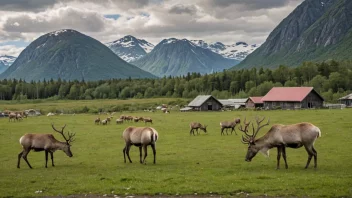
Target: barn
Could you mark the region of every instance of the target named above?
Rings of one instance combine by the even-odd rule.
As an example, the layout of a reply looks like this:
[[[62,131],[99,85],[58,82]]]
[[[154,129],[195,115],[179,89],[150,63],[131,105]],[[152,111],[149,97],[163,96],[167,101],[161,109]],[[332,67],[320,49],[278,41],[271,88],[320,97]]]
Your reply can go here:
[[[219,102],[216,98],[211,95],[199,95],[192,101],[188,104],[188,107],[190,107],[194,110],[199,111],[216,111],[220,110],[223,106],[221,102]]]
[[[263,96],[259,96],[261,97],[250,97],[246,100],[245,104],[247,109],[259,108],[263,107],[263,102],[262,100]]]
[[[343,104],[344,104],[348,107],[352,107],[352,93],[339,99],[342,105]]]
[[[265,109],[290,109],[313,108],[321,108],[323,105],[324,99],[315,91],[313,87],[273,87],[262,99]]]

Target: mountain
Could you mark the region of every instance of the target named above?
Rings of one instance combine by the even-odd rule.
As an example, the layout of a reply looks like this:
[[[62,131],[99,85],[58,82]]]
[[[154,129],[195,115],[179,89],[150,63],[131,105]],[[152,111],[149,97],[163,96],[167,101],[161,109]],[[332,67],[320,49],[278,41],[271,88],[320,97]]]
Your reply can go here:
[[[206,42],[202,40],[191,40],[191,42],[192,42],[198,46],[206,49],[210,49],[212,51],[221,55],[226,58],[235,59],[240,61],[247,57],[252,52],[259,47],[257,44],[250,45],[245,42],[236,42],[235,44],[227,45],[224,44],[220,42],[211,43],[209,44]]]
[[[329,59],[342,60],[349,59],[352,51],[352,1],[348,0],[307,0],[302,3],[279,24],[270,34],[264,44],[263,44],[238,65],[233,68],[241,68],[262,67],[274,68],[282,64],[290,66],[296,66],[305,61],[316,61],[320,62]]]
[[[89,81],[96,80],[116,78],[151,78],[156,77],[151,74],[140,69],[124,61],[115,54],[107,47],[98,41],[75,30],[66,29],[49,33],[42,36],[37,39],[24,49],[14,63],[4,72],[0,75],[0,79],[7,78],[20,78],[28,81],[32,80],[55,79],[61,78],[67,80],[80,80],[84,79]]]
[[[9,66],[13,64],[13,63],[16,59],[16,57],[5,55],[1,56],[0,57],[0,74],[4,72]]]
[[[151,51],[154,47],[154,45],[142,39],[138,39],[130,35],[129,35],[120,39],[106,44],[112,51],[125,61],[130,62],[134,61],[139,59]]]
[[[138,60],[131,63],[141,68],[158,76],[166,76],[170,75],[174,76],[185,75],[189,72],[198,72],[202,74],[209,73],[216,71],[221,71],[230,67],[238,63],[240,61],[225,58],[220,55],[209,50],[198,46],[186,39],[178,39],[173,38],[162,40],[152,51],[143,57]]]

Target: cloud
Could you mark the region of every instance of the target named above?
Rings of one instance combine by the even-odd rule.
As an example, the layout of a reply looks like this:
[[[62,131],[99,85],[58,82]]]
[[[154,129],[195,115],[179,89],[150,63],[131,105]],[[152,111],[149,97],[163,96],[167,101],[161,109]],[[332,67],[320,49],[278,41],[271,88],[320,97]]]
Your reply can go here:
[[[197,9],[195,5],[188,5],[178,4],[173,6],[172,6],[169,11],[169,13],[176,14],[182,14],[186,13],[184,14],[194,15],[197,11]]]
[[[57,0],[1,0],[0,3],[0,10],[11,11],[34,11],[32,12],[42,11],[48,8],[53,6],[56,2],[57,4]]]
[[[25,48],[23,47],[18,47],[14,45],[2,45],[4,46],[0,46],[0,55],[8,55],[17,57],[22,51]]]

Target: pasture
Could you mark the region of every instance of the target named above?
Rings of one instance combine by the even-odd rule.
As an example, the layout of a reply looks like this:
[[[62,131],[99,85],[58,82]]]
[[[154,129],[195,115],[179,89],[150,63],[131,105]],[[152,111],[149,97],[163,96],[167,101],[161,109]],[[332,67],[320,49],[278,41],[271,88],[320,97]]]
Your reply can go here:
[[[256,111],[208,112],[190,112],[182,113],[174,111],[169,114],[145,112],[130,112],[116,113],[111,124],[104,126],[94,124],[94,119],[98,116],[93,114],[81,114],[71,115],[30,117],[20,122],[10,122],[5,118],[0,119],[0,197],[22,197],[95,194],[94,195],[174,195],[200,195],[267,196],[294,196],[333,197],[352,196],[352,146],[351,142],[352,136],[352,108],[342,110]],[[284,169],[284,163],[281,158],[281,169],[276,171],[276,149],[270,150],[270,158],[259,153],[250,163],[243,161],[248,147],[240,142],[241,132],[236,128],[237,134],[221,136],[219,122],[239,117],[252,118],[256,115],[270,117],[270,125],[262,129],[257,136],[262,136],[274,123],[289,124],[300,122],[311,122],[320,128],[323,136],[316,141],[315,146],[318,153],[318,167],[315,171],[311,162],[309,169],[304,169],[307,158],[307,154],[304,148],[296,149],[287,148],[288,170]],[[73,157],[69,158],[61,151],[54,152],[55,168],[48,162],[48,168],[45,168],[44,152],[31,152],[27,157],[34,169],[30,169],[21,158],[21,168],[17,170],[17,156],[21,149],[19,138],[26,133],[53,133],[57,139],[63,140],[60,135],[52,130],[51,123],[58,127],[67,124],[66,130],[76,133],[76,139],[72,147]],[[137,147],[132,147],[130,153],[133,163],[124,163],[122,150],[124,146],[122,131],[129,126],[145,126],[145,123],[125,123],[119,126],[113,121],[121,115],[144,116],[153,118],[153,126],[159,133],[159,139],[156,144],[157,162],[154,166],[153,161],[152,148],[148,147],[147,165],[140,165],[139,160],[139,152]],[[189,136],[189,124],[192,120],[208,125],[208,134],[201,131],[199,136]]]

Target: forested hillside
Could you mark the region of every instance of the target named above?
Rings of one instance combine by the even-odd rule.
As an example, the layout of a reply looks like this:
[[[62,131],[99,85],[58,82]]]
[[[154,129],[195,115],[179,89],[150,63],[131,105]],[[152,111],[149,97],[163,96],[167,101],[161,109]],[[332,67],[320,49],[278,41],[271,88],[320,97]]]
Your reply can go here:
[[[211,94],[218,98],[230,98],[254,96],[264,96],[273,86],[312,86],[324,97],[327,102],[337,102],[337,99],[351,92],[352,90],[352,62],[342,62],[330,61],[321,63],[304,62],[301,66],[294,68],[282,66],[275,70],[259,68],[245,69],[233,71],[226,71],[203,76],[198,73],[189,73],[185,76],[181,77],[167,77],[159,79],[121,79],[105,80],[90,82],[81,81],[47,80],[36,82],[27,82],[20,80],[0,80],[0,100],[50,99],[91,99],[114,98],[120,99],[135,98],[170,97],[175,97],[192,98],[200,94]]]

